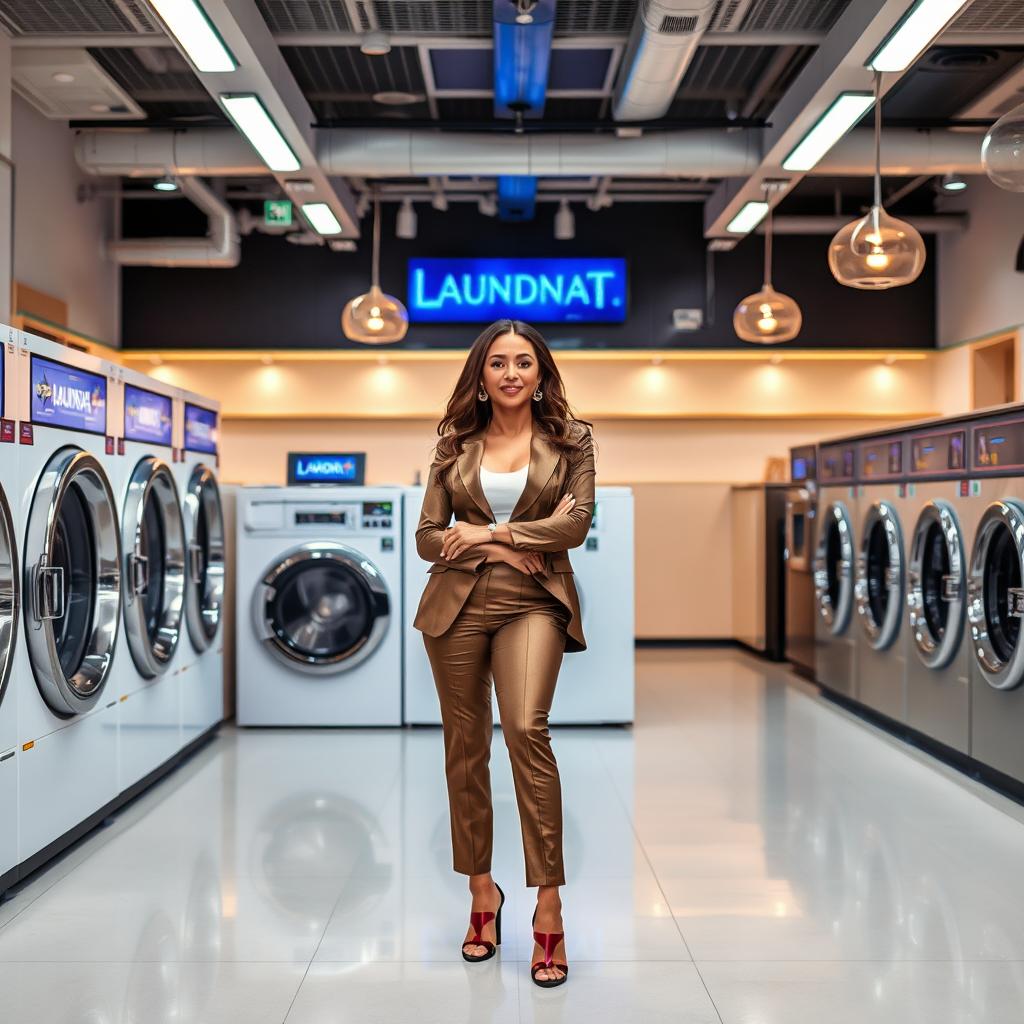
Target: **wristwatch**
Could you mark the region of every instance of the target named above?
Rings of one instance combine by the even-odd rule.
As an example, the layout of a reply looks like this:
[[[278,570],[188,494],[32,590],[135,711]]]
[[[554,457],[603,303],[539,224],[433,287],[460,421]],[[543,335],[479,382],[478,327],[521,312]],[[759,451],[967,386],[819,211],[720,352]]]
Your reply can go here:
[[[487,527],[490,532],[492,540],[497,527],[497,523],[488,523]]]

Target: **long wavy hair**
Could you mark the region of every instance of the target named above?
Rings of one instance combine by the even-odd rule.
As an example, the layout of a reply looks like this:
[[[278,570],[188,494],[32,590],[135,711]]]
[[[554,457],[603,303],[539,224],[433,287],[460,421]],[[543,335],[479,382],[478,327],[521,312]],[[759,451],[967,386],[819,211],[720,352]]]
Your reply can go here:
[[[491,324],[482,331],[473,343],[446,407],[446,411],[437,428],[439,439],[436,446],[439,473],[448,469],[462,453],[465,439],[488,426],[493,414],[491,401],[478,401],[477,393],[490,345],[498,336],[513,333],[529,341],[535,350],[540,369],[539,385],[543,396],[540,401],[530,400],[535,430],[557,449],[567,456],[578,450],[581,430],[594,427],[590,421],[575,416],[565,396],[562,378],[546,341],[537,329],[520,320],[502,319]]]

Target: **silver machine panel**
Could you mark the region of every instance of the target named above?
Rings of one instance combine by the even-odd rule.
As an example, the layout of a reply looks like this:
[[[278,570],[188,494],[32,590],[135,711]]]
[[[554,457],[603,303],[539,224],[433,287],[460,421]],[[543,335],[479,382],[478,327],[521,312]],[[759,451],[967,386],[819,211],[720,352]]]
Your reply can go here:
[[[853,581],[854,547],[851,519],[846,505],[840,500],[830,502],[820,518],[818,541],[814,561],[815,598],[819,616],[834,636],[847,630],[853,604]]]
[[[6,495],[0,486],[0,703],[4,698],[11,675],[17,632],[16,626],[20,610],[20,591],[18,565],[18,541],[14,530],[12,516]]]
[[[185,613],[190,639],[197,651],[204,651],[212,644],[220,625],[224,595],[224,525],[221,501],[215,476],[208,467],[199,464],[191,475],[183,501],[184,527],[187,548]]]

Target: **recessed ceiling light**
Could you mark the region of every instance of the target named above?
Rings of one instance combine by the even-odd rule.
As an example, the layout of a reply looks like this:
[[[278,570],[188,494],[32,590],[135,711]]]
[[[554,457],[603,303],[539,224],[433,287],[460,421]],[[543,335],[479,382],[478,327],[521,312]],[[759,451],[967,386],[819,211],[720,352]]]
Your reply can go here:
[[[373,101],[379,104],[393,106],[411,105],[423,101],[425,97],[424,94],[393,90],[389,91],[387,90],[375,93],[372,97]]]
[[[68,72],[57,72],[52,75],[53,80],[62,84],[67,84],[75,81],[75,76]]]

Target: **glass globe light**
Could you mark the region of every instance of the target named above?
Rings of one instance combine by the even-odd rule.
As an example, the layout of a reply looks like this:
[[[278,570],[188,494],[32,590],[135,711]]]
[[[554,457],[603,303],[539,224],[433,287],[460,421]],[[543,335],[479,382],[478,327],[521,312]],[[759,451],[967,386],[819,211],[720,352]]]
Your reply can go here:
[[[369,344],[382,344],[396,342],[404,337],[408,328],[408,315],[405,307],[399,300],[383,292],[375,283],[368,292],[349,301],[343,309],[341,321],[344,334],[351,340]]]
[[[754,343],[767,344],[789,341],[796,337],[802,326],[802,316],[800,308],[792,298],[776,291],[770,284],[765,284],[761,290],[741,300],[733,314],[734,331],[741,340]]]
[[[998,186],[1009,191],[1024,192],[1024,103],[998,118],[985,135],[981,149],[982,163],[989,178]]]
[[[913,226],[888,214],[882,206],[874,205],[864,217],[846,225],[837,232],[829,245],[828,262],[833,276],[841,285],[866,290],[881,290],[909,284],[920,275],[926,261],[926,250],[921,236]]]

